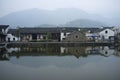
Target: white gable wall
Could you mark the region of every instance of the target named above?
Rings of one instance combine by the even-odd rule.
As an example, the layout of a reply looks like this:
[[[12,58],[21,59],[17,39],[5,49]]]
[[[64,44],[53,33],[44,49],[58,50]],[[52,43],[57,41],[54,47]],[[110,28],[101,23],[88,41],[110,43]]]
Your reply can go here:
[[[104,39],[109,39],[110,36],[114,36],[115,35],[114,31],[113,31],[109,29],[106,29],[104,30],[99,33],[101,39],[102,38],[104,37]]]
[[[6,35],[7,34],[10,27],[8,27],[5,31]]]
[[[5,29],[2,29],[2,33],[4,34],[7,34],[9,27]]]
[[[11,34],[7,34],[6,39],[6,41],[18,41],[19,39],[19,38]]]

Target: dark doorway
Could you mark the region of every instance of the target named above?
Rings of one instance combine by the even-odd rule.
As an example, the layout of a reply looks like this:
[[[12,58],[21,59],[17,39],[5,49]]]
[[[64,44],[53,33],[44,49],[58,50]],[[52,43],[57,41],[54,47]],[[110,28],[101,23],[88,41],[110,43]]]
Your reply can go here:
[[[15,38],[13,38],[13,41],[15,41]]]
[[[10,42],[10,38],[8,38],[8,42]]]
[[[32,34],[32,38],[33,40],[37,40],[37,34]]]

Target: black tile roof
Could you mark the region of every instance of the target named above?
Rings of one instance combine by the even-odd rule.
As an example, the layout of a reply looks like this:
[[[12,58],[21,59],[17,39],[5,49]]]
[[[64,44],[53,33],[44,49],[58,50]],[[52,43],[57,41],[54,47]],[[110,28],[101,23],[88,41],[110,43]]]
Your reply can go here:
[[[56,33],[60,32],[59,28],[20,28],[20,33],[45,33],[49,32]]]
[[[62,27],[61,30],[61,32],[68,32],[79,31],[77,30],[81,28],[73,27]]]
[[[114,27],[104,27],[100,28],[87,28],[87,31],[90,31],[90,33],[95,33],[100,32],[106,29],[112,29]]]
[[[85,28],[71,27],[31,27],[33,28],[29,27],[27,28],[21,28],[19,29],[20,33],[24,33],[22,34],[26,33],[24,34],[29,33],[27,34],[32,33],[45,33],[49,32],[54,33],[67,32],[71,32],[78,31],[78,29],[82,29],[80,30],[84,29],[86,31],[91,31],[89,32],[94,33],[99,32],[105,29],[110,29],[113,27],[109,27],[97,28]],[[13,30],[8,31],[11,32],[11,33],[15,31]]]
[[[62,27],[53,27],[49,28],[45,27],[47,28],[20,28],[20,33],[45,33],[50,32],[54,33],[67,32],[72,32],[76,30],[78,30],[78,28],[74,28]]]
[[[10,26],[8,25],[0,25],[0,33],[2,33],[2,29],[6,29]]]
[[[16,34],[17,30],[18,29],[9,29],[8,32],[10,34]]]

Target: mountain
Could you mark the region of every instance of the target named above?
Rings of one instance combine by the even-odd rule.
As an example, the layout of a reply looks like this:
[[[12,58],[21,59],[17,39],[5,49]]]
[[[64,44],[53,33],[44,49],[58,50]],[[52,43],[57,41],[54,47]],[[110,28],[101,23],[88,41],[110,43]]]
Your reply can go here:
[[[57,27],[57,25],[47,24],[44,24],[35,26],[36,27]]]
[[[107,25],[101,22],[87,19],[77,19],[79,20],[74,20],[66,23],[66,24],[63,25],[66,27],[70,26],[68,27],[75,27],[73,26],[78,27],[96,27],[107,26]]]
[[[103,25],[104,21],[105,23],[106,18],[103,17],[95,14],[90,14],[86,12],[79,9],[73,8],[59,8],[61,9],[53,10],[49,10],[33,9],[25,10],[11,13],[7,15],[0,18],[0,24],[8,24],[13,27],[20,26],[27,27],[25,26],[31,27],[40,25],[44,24],[58,25],[62,24],[66,24],[68,26],[73,26],[73,24],[75,25],[76,23],[76,26],[82,25],[83,26],[93,26],[91,25],[96,26],[97,24],[99,25]],[[75,23],[74,20],[77,20],[79,21],[75,21]],[[89,23],[94,23],[94,25],[92,24]],[[68,21],[72,21],[74,22],[70,22]],[[80,20],[77,19],[82,19]],[[68,22],[69,22],[69,23],[65,23]],[[43,25],[45,26],[47,25]]]

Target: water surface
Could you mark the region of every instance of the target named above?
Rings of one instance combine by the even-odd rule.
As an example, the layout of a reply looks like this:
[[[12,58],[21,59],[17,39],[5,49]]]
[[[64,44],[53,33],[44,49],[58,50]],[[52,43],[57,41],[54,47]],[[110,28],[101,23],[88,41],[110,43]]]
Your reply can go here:
[[[42,45],[44,46],[36,47],[30,47],[32,46],[26,47],[12,47],[1,49],[0,50],[0,80],[120,80],[120,51],[119,47],[115,48],[114,46],[68,46],[56,46]]]

